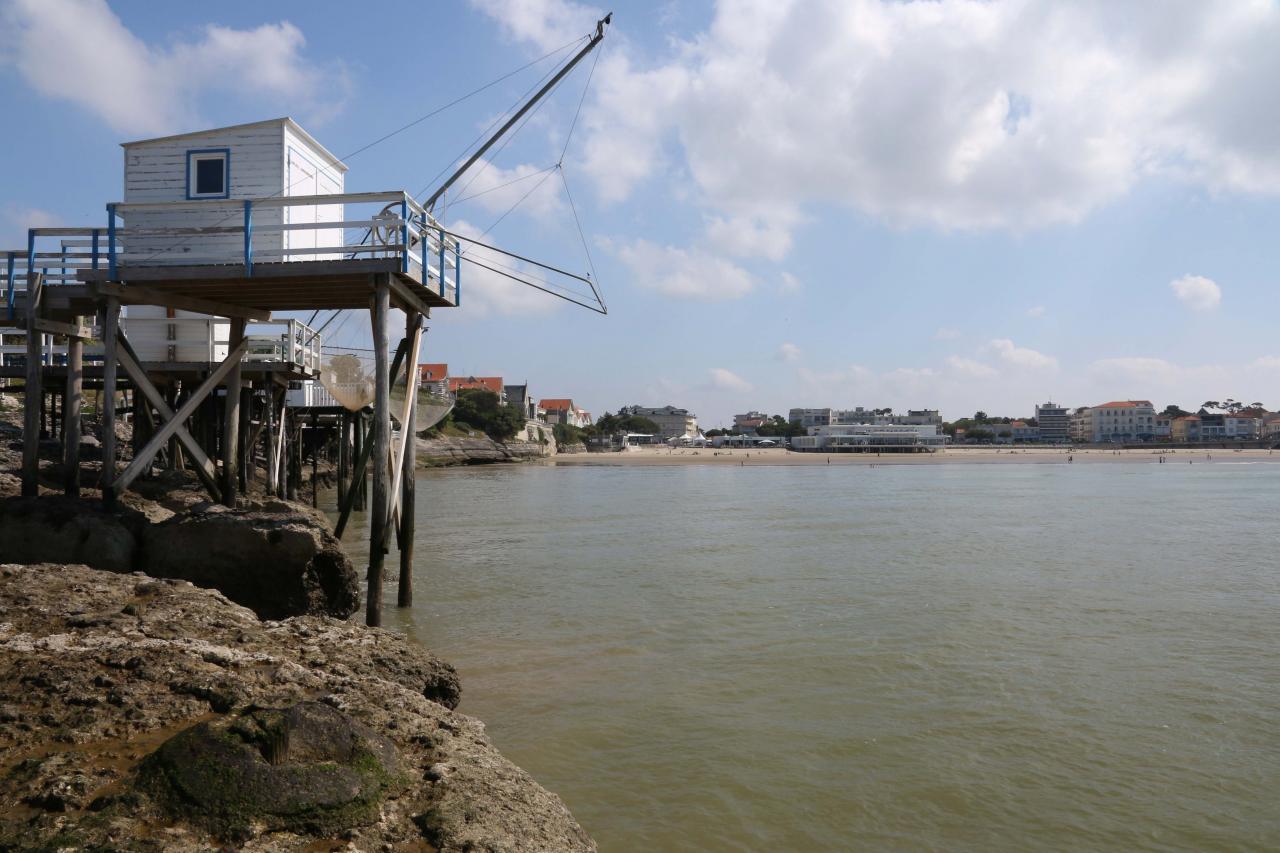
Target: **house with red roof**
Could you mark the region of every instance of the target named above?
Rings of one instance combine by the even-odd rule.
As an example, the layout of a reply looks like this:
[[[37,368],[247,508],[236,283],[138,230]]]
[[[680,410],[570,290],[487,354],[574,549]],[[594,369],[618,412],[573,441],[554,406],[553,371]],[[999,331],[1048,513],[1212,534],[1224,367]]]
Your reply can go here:
[[[450,393],[455,394],[461,390],[479,389],[489,391],[497,395],[500,404],[506,402],[503,381],[502,377],[485,377],[468,376],[464,377],[448,377],[448,389]]]
[[[444,397],[448,390],[448,365],[444,363],[437,364],[419,364],[420,382],[423,389],[438,396]]]

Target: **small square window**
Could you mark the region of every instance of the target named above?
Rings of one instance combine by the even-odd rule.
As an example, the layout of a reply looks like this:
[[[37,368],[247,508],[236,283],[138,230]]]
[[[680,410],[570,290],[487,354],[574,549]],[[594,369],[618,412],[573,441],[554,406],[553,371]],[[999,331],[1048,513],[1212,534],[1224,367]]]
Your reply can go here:
[[[188,159],[187,194],[189,198],[229,198],[229,152],[224,149],[216,150],[188,151]]]

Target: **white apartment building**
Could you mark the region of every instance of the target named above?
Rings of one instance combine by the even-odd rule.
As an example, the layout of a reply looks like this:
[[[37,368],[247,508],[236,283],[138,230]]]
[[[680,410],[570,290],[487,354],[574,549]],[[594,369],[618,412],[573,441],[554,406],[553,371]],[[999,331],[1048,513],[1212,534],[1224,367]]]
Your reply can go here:
[[[663,440],[698,435],[699,431],[696,416],[685,409],[671,406],[658,407],[645,407],[634,405],[629,407],[622,407],[618,414],[622,416],[631,415],[647,418],[658,426]]]
[[[814,427],[810,435],[791,438],[791,446],[793,450],[804,452],[933,452],[944,447],[947,439],[933,424],[903,425],[882,424],[842,425],[831,425]]]
[[[1122,443],[1154,440],[1156,433],[1156,412],[1150,401],[1142,400],[1111,401],[1110,402],[1076,411],[1078,416],[1083,412],[1079,440],[1094,443]]]
[[[1067,408],[1051,401],[1035,406],[1035,416],[1039,429],[1039,440],[1048,443],[1064,443],[1070,439],[1071,416]]]
[[[939,410],[910,410],[905,414],[885,414],[880,410],[858,407],[844,410],[825,408],[794,408],[790,410],[788,420],[810,429],[831,425],[933,425],[941,428],[942,422]]]
[[[806,428],[810,428],[830,425],[832,421],[832,408],[791,408],[787,419],[792,423],[797,423]]]

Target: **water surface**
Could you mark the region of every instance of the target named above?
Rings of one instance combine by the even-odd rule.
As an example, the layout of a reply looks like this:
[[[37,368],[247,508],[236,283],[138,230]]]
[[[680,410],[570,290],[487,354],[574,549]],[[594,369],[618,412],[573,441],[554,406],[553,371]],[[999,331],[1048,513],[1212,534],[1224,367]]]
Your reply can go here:
[[[387,626],[404,630],[459,667],[464,687],[462,711],[483,719],[502,752],[562,797],[603,851],[702,850],[1228,850],[1280,848],[1280,578],[1276,555],[1280,466],[1218,463],[1201,465],[572,468],[508,466],[427,473],[418,479],[416,606],[396,610],[393,551],[385,600]],[[346,537],[363,566],[363,528]]]

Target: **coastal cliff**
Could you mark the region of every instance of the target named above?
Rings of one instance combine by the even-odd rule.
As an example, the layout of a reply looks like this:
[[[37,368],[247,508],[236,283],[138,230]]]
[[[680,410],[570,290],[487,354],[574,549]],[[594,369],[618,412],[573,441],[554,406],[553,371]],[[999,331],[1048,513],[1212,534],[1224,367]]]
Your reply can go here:
[[[447,466],[534,461],[554,455],[553,444],[550,448],[537,442],[519,441],[497,442],[481,433],[470,437],[442,436],[416,439],[416,456],[418,467],[443,467]]]
[[[453,668],[397,634],[316,616],[264,622],[220,593],[180,581],[98,571],[82,565],[0,565],[0,849],[215,850],[230,844],[247,851],[320,850],[595,850],[593,843],[557,798],[500,755],[485,736],[483,724],[454,711],[461,691]]]

